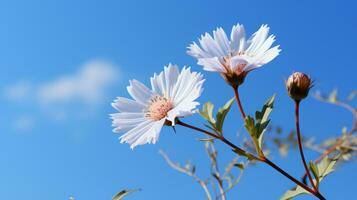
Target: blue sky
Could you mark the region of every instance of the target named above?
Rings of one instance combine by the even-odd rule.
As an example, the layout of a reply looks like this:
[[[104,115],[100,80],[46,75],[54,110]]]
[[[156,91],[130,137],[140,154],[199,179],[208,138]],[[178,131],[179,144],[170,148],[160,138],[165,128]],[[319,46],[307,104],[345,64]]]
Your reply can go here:
[[[281,125],[287,130],[293,128],[293,104],[286,94],[283,81],[292,71],[304,71],[315,79],[315,90],[329,91],[337,86],[343,97],[357,86],[355,59],[356,34],[356,4],[352,1],[273,1],[155,1],[106,1],[1,1],[0,6],[0,109],[0,198],[11,200],[25,199],[62,200],[72,195],[79,200],[109,199],[118,191],[124,188],[142,188],[141,192],[132,195],[129,199],[204,199],[204,194],[199,187],[191,178],[173,171],[158,154],[158,149],[163,149],[171,155],[174,160],[181,161],[188,159],[197,164],[197,173],[203,176],[209,172],[201,143],[195,140],[201,136],[191,131],[179,127],[174,135],[169,127],[163,130],[158,144],[141,146],[133,151],[127,145],[118,143],[118,135],[113,134],[109,114],[115,111],[109,104],[117,96],[127,96],[126,87],[128,80],[134,78],[147,83],[151,75],[162,70],[163,66],[171,62],[180,66],[189,65],[196,71],[203,71],[186,52],[186,47],[203,33],[220,26],[229,31],[237,22],[244,24],[248,34],[252,33],[263,24],[268,23],[282,50],[281,55],[264,67],[251,73],[241,89],[242,100],[248,113],[254,113],[272,93],[277,93],[276,107],[272,115],[272,123]],[[343,126],[351,127],[351,115],[345,111],[319,102],[309,97],[302,105],[302,130],[304,135],[321,139],[337,136]],[[294,184],[265,165],[261,164],[247,170],[239,187],[229,194],[229,198],[254,199],[276,199]],[[353,194],[356,167],[354,163],[342,166],[322,183],[321,190],[328,199],[350,199]],[[231,90],[217,74],[203,72],[206,78],[205,91],[200,99],[202,103],[209,100],[220,105],[232,96]],[[303,170],[296,153],[284,159],[274,154],[273,159],[294,175],[300,175]],[[225,128],[230,139],[235,140],[234,133],[243,130],[243,124],[235,121],[240,120],[238,110],[234,105]],[[222,162],[229,160],[233,154],[222,145],[218,145]],[[204,122],[194,115],[185,121],[199,125]],[[307,152],[307,157],[312,159],[319,155],[313,152]],[[299,199],[313,199],[308,196]]]

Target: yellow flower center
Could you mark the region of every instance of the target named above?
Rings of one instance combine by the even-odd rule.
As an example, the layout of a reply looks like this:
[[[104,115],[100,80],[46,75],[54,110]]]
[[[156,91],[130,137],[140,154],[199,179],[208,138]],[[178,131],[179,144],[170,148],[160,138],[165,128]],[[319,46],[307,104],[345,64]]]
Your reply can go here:
[[[159,97],[158,95],[151,98],[150,103],[145,114],[145,117],[155,121],[158,121],[162,119],[167,116],[167,114],[173,107],[173,103],[168,98],[160,96]]]

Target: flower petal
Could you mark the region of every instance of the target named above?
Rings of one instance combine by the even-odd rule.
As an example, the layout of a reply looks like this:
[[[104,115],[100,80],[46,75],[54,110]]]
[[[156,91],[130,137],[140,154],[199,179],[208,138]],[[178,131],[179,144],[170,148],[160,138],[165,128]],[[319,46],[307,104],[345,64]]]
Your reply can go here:
[[[212,57],[214,58],[204,58],[198,59],[198,64],[203,66],[203,69],[207,71],[217,72],[222,73],[226,73],[227,71],[226,69],[221,63],[217,57]]]
[[[177,65],[173,65],[170,63],[169,65],[164,67],[164,71],[157,75],[155,73],[153,77],[151,77],[151,82],[152,90],[159,94],[163,96],[170,96],[174,86],[176,84],[179,73],[178,67]]]
[[[134,99],[138,102],[142,104],[142,105],[146,105],[146,104],[150,99],[153,94],[145,85],[140,82],[136,80],[132,80],[131,79],[130,84],[127,88],[127,89],[129,93],[132,97]]]
[[[117,110],[121,112],[142,112],[145,108],[143,104],[139,103],[136,101],[131,100],[123,97],[117,97],[117,98],[111,105]]]
[[[129,144],[130,144],[132,149],[138,145],[140,145],[148,143],[156,143],[157,140],[162,127],[165,121],[161,120],[156,122],[148,120],[143,122],[120,137],[121,141],[121,143],[125,142]]]
[[[217,28],[216,31],[213,31],[214,39],[220,48],[222,53],[225,55],[229,54],[230,52],[230,46],[229,41],[226,34],[222,28],[220,27],[221,28]]]
[[[246,43],[245,34],[245,30],[243,25],[238,24],[234,26],[233,27],[231,33],[231,40],[230,44],[232,52],[234,53],[243,52],[245,49]]]

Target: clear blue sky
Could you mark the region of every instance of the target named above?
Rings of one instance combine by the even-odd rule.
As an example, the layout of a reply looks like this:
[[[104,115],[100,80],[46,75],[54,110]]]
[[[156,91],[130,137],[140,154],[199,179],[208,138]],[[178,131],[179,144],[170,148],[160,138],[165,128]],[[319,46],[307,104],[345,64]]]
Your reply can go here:
[[[265,100],[274,93],[278,94],[272,122],[281,125],[287,130],[293,128],[293,104],[286,94],[283,81],[292,71],[304,71],[315,79],[315,90],[328,91],[335,87],[339,88],[342,96],[357,87],[356,53],[357,17],[355,2],[322,0],[260,1],[191,1],[187,0],[171,1],[136,1],[132,0],[112,1],[40,1],[1,1],[0,6],[0,173],[0,199],[14,200],[25,199],[50,200],[63,200],[72,195],[79,200],[98,200],[109,199],[118,191],[124,188],[142,188],[141,192],[132,195],[129,199],[178,199],[205,199],[202,190],[192,179],[169,168],[157,152],[164,148],[175,160],[182,161],[189,159],[196,163],[198,175],[208,174],[207,163],[201,143],[196,140],[200,135],[180,127],[174,135],[169,127],[163,130],[158,144],[141,146],[133,151],[127,145],[118,143],[118,135],[113,134],[109,114],[115,111],[109,104],[117,96],[127,96],[126,87],[129,79],[134,78],[147,83],[151,75],[162,70],[164,65],[170,62],[182,65],[189,65],[198,71],[202,71],[194,59],[186,55],[186,47],[203,33],[220,26],[229,31],[237,22],[244,24],[248,33],[252,33],[263,23],[268,23],[282,49],[281,55],[264,67],[251,73],[241,90],[242,100],[249,114],[260,108]],[[350,127],[352,117],[345,111],[309,98],[302,105],[302,129],[304,135],[321,139],[336,136],[344,125]],[[240,185],[229,195],[229,199],[277,199],[293,184],[264,164],[248,169]],[[356,163],[342,166],[322,183],[321,190],[328,199],[350,199],[355,193]],[[202,103],[208,100],[220,105],[233,95],[219,75],[205,72],[205,91],[200,99]],[[293,174],[298,176],[303,170],[295,153],[285,160],[274,154],[272,158]],[[238,108],[234,106],[225,129],[228,135],[233,141],[235,132],[244,130],[238,114]],[[232,153],[228,150],[221,150],[221,162],[231,159]],[[94,78],[95,91],[87,88],[87,82],[79,81],[87,78]],[[186,122],[202,124],[198,116],[186,118]],[[101,74],[93,66],[106,66],[107,73]],[[311,159],[317,157],[316,153],[308,152],[307,157]],[[67,84],[71,89],[60,87]],[[226,149],[222,144],[219,149]],[[306,197],[299,199],[314,199]],[[96,78],[95,74],[103,78]]]

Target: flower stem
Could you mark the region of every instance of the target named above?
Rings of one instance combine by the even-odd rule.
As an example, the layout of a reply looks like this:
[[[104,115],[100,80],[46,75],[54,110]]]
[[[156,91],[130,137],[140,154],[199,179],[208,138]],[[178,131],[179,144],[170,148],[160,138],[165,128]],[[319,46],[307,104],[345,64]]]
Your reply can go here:
[[[302,161],[303,164],[307,175],[309,179],[312,186],[317,193],[318,191],[318,189],[316,185],[314,184],[313,179],[311,175],[310,171],[307,165],[303,150],[301,138],[300,128],[299,117],[299,109],[300,101],[295,101],[295,108],[296,126],[297,138],[298,142],[299,150]]]
[[[234,144],[228,140],[222,135],[218,135],[205,130],[189,124],[183,122],[179,120],[177,120],[176,124],[192,129],[205,134],[216,139],[218,139],[232,148],[232,149],[242,151],[240,152],[245,152],[245,153],[253,158],[258,161],[264,162],[289,179],[293,182],[300,186],[321,200],[326,200],[320,193],[308,187],[308,186],[301,182],[296,179],[275,164],[264,156],[258,157],[254,156],[254,155],[247,152]]]
[[[205,134],[216,139],[218,139],[232,148],[238,150],[242,152],[244,152],[246,151],[237,146],[232,143],[225,138],[224,136],[215,134],[205,130],[189,124],[183,122],[179,120],[177,120],[176,124],[192,129]],[[256,159],[258,159],[257,157]]]
[[[286,172],[278,166],[271,161],[265,157],[264,157],[262,161],[263,162],[264,162],[276,170],[283,175],[288,178],[295,183],[318,198],[318,199],[322,200],[326,200],[320,193],[312,189],[303,183],[299,181]]]
[[[240,110],[241,114],[244,120],[246,118],[246,114],[245,113],[242,105],[240,99],[238,90],[238,86],[234,86],[233,88],[235,96],[236,101]]]

